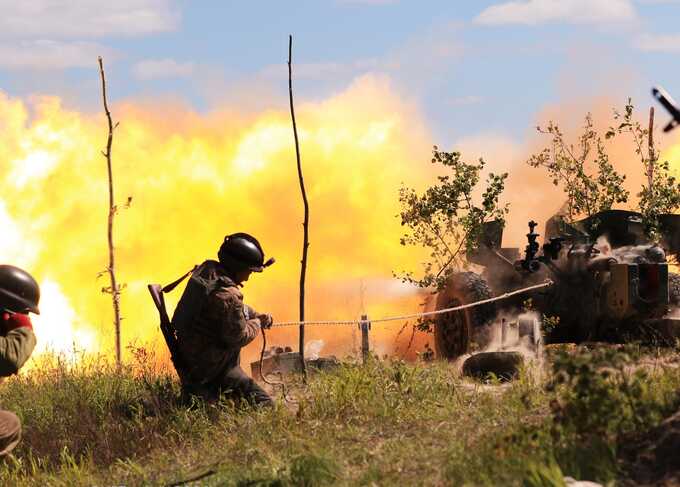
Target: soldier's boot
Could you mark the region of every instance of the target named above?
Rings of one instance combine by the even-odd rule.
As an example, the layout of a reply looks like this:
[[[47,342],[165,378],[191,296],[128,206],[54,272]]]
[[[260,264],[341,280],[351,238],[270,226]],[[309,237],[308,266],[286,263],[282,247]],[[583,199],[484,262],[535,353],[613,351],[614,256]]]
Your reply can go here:
[[[227,393],[227,397],[232,397],[235,399],[244,399],[254,406],[260,407],[265,406],[273,406],[274,402],[267,392],[263,389],[238,366],[228,370],[221,376],[219,385],[221,390]]]

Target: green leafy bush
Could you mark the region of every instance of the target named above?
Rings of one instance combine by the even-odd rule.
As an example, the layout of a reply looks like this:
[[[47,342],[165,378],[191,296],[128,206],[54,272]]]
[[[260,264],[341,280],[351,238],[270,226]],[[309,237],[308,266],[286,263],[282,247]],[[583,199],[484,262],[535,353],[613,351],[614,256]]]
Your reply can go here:
[[[485,188],[478,188],[486,162],[481,158],[477,164],[463,162],[460,152],[444,152],[434,146],[432,163],[441,165],[447,170],[446,174],[438,177],[438,183],[430,187],[421,194],[409,187],[402,187],[399,194],[401,206],[401,223],[407,230],[399,242],[403,245],[422,246],[430,251],[430,259],[424,263],[424,275],[418,279],[410,272],[404,274],[401,279],[421,287],[433,287],[442,288],[450,275],[465,264],[464,252],[475,250],[484,223],[498,219],[502,224],[509,210],[507,205],[501,205],[500,200],[508,173],[497,174],[491,173],[487,176]],[[481,198],[476,196],[481,190]]]

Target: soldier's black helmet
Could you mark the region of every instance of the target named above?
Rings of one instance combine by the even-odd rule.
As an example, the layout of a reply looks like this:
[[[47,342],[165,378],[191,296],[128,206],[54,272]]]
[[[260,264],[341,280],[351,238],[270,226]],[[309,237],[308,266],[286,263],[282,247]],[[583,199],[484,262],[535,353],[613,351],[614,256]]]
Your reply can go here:
[[[262,272],[264,268],[274,263],[274,259],[270,258],[266,263],[264,260],[264,252],[260,244],[256,238],[246,233],[237,233],[226,236],[218,252],[218,257],[221,264],[225,267],[232,270],[238,271],[247,269],[253,272]]]
[[[27,272],[17,267],[10,265],[0,265],[0,309],[18,313],[26,313],[31,312],[39,315],[38,305],[40,297],[40,291],[39,286],[35,279]]]

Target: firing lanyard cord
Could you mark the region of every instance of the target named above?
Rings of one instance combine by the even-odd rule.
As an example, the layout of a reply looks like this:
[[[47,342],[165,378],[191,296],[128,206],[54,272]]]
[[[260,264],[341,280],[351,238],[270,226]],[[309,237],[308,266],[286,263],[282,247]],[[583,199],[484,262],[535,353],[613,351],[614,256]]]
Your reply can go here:
[[[272,382],[267,379],[266,375],[263,371],[263,366],[264,356],[267,344],[267,340],[266,335],[265,328],[261,328],[262,338],[262,347],[260,355],[259,364],[259,373],[262,380],[273,388],[277,387],[281,387],[283,397],[286,402],[294,404],[298,404],[298,401],[289,397],[287,391],[285,382],[282,380],[279,382]]]
[[[457,306],[434,311],[416,313],[398,316],[387,317],[375,319],[370,319],[371,323],[387,322],[392,321],[400,321],[408,319],[419,318],[438,315],[474,307],[506,299],[516,295],[539,289],[548,287],[554,285],[553,281],[548,279],[543,283],[519,289],[505,293],[499,296]],[[273,323],[271,327],[280,327],[304,325],[350,325],[359,324],[364,321],[355,319],[353,320],[328,320],[306,321],[294,321]]]

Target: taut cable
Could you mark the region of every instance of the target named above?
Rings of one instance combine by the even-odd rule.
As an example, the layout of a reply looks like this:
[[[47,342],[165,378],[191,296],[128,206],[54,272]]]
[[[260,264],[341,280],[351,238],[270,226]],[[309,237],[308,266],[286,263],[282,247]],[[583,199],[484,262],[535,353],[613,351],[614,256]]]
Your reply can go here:
[[[416,313],[405,315],[371,319],[371,323],[387,322],[392,321],[400,321],[408,319],[419,318],[438,315],[470,308],[497,301],[503,300],[513,296],[535,290],[552,286],[554,282],[548,279],[543,283],[523,288],[502,294],[502,295],[482,300],[457,306],[434,311]],[[302,321],[294,321],[273,323],[271,327],[280,327],[304,325],[353,325],[362,323],[365,320],[357,319],[352,320],[328,320]]]

